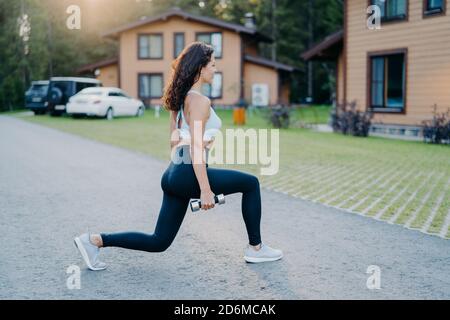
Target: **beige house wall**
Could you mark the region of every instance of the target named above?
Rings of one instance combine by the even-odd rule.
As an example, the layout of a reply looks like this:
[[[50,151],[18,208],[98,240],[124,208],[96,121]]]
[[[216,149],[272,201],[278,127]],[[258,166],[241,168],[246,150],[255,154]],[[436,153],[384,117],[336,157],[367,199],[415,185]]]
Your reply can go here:
[[[101,81],[104,87],[117,87],[119,86],[118,79],[118,64],[113,64],[115,65],[111,65],[103,67],[97,68],[100,70],[100,74],[96,78]]]
[[[250,104],[252,100],[252,85],[254,84],[265,83],[269,85],[269,104],[273,105],[277,103],[278,97],[278,74],[277,70],[267,67],[248,62],[244,62],[244,97]]]
[[[337,62],[337,80],[336,78],[337,84],[337,95],[336,99],[338,104],[342,104],[344,101],[344,57],[342,52],[341,52],[338,57]]]
[[[423,18],[423,0],[409,0],[408,20],[382,24],[382,30],[369,30],[366,25],[366,9],[369,3],[364,0],[348,0],[346,16],[348,24],[346,37],[347,53],[347,80],[346,85],[347,101],[356,100],[360,109],[367,109],[367,87],[368,75],[367,64],[369,52],[407,48],[406,114],[387,114],[375,113],[374,122],[382,122],[388,124],[398,124],[419,125],[421,121],[432,117],[431,106],[437,104],[440,111],[446,110],[450,105],[450,3],[447,3],[447,14],[442,16]],[[339,88],[339,99],[343,96]],[[339,86],[342,82],[339,76]]]
[[[222,32],[223,36],[222,53],[222,59],[216,59],[217,70],[223,74],[222,99],[215,99],[212,103],[228,105],[236,103],[239,99],[239,94],[241,55],[241,43],[239,34],[196,22],[183,19],[179,17],[171,17],[165,21],[157,22],[131,30],[126,31],[120,34],[120,59],[121,87],[132,96],[138,98],[138,73],[163,73],[163,86],[169,82],[171,73],[171,64],[174,59],[174,33],[179,32],[185,32],[185,45],[195,41],[196,32]],[[163,59],[143,60],[138,60],[138,33],[163,33]],[[162,104],[161,99],[151,99],[150,104]]]

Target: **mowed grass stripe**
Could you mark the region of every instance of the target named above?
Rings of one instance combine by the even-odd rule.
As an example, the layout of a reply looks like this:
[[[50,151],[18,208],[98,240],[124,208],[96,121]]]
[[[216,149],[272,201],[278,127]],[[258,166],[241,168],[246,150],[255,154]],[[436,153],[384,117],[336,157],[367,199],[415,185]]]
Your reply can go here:
[[[353,204],[354,204],[360,199],[360,195],[366,192],[371,189],[374,185],[378,184],[380,180],[384,179],[385,176],[389,176],[393,172],[395,172],[395,168],[391,167],[390,169],[381,175],[379,175],[379,172],[375,170],[373,171],[371,176],[368,177],[368,179],[361,181],[361,183],[354,185],[347,189],[344,193],[338,194],[333,198],[325,202],[326,204],[339,207],[340,208],[349,208]],[[378,176],[377,178],[372,180],[370,179],[373,176]],[[368,180],[371,180],[368,184],[367,182]]]

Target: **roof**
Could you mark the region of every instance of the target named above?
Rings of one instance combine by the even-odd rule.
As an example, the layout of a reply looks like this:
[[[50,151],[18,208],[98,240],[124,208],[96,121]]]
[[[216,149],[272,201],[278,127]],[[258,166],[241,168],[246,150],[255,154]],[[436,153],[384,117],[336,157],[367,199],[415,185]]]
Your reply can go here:
[[[186,20],[190,20],[210,25],[240,33],[248,34],[253,36],[257,38],[258,40],[271,43],[273,39],[267,36],[260,33],[255,29],[246,27],[242,25],[228,22],[222,20],[209,17],[200,16],[190,13],[183,11],[179,7],[175,7],[159,15],[139,20],[113,29],[100,35],[106,37],[116,38],[119,34],[125,31],[156,22],[160,21],[164,21],[171,17],[176,16],[181,17]]]
[[[296,71],[298,70],[296,67],[285,64],[275,61],[271,60],[261,57],[254,56],[246,54],[244,57],[244,60],[250,62],[261,65],[265,66],[279,70],[290,72]]]
[[[115,87],[89,87],[82,90],[91,91],[118,91],[122,92],[123,90],[119,88]]]
[[[343,30],[340,30],[328,36],[324,39],[318,43],[314,45],[308,50],[301,54],[301,58],[308,60],[314,59],[321,60],[336,58],[342,49],[343,46],[344,34]]]
[[[112,57],[114,58],[111,58],[103,60],[93,63],[81,66],[76,71],[77,73],[90,72],[94,71],[96,69],[101,67],[105,67],[111,65],[118,64],[118,58],[116,57]]]
[[[49,80],[52,81],[72,81],[79,82],[96,83],[101,83],[101,81],[97,80],[98,79],[79,77],[53,77]]]

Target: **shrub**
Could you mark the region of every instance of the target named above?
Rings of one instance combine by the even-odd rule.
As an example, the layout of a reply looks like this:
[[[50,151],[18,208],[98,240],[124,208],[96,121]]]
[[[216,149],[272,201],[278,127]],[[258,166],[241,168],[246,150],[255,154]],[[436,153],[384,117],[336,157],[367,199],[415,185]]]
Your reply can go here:
[[[280,105],[278,105],[271,108],[268,114],[269,122],[276,128],[288,128],[290,124],[291,113],[292,109],[288,106]]]
[[[450,107],[447,112],[439,113],[437,111],[437,105],[433,105],[433,119],[429,120],[422,121],[423,127],[423,132],[424,142],[428,143],[441,144],[450,144]]]
[[[337,107],[332,110],[331,117],[331,124],[334,132],[339,132],[345,134],[356,136],[367,137],[368,135],[371,123],[371,119],[373,118],[373,113],[369,111],[368,112],[364,112],[356,110],[356,102],[354,101],[347,104],[338,104]]]

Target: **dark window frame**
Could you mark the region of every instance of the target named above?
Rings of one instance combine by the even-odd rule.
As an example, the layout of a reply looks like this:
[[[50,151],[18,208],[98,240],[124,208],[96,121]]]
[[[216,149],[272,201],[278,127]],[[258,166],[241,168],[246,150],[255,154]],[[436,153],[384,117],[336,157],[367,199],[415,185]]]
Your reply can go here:
[[[408,48],[399,48],[401,49],[383,50],[385,51],[367,52],[367,74],[366,97],[366,111],[370,111],[374,113],[395,114],[406,114],[407,106],[407,99],[408,69]],[[372,107],[372,58],[381,57],[385,57],[391,55],[395,55],[398,54],[404,54],[404,85],[403,83],[404,91],[404,99],[403,108],[390,108],[385,106],[383,107]],[[385,105],[385,101],[383,104]],[[385,80],[385,74],[384,77]]]
[[[220,95],[216,97],[209,96],[207,95],[208,98],[212,100],[216,100],[224,98],[223,97],[223,93],[224,79],[223,72],[221,71],[219,72],[215,72],[215,74],[220,74],[221,76],[221,80]],[[212,84],[210,84],[211,86],[211,92],[212,90]]]
[[[381,17],[381,23],[385,25],[386,24],[398,23],[405,22],[409,21],[409,0],[405,0],[406,2],[405,15],[403,16],[385,17]],[[374,0],[368,0],[368,6],[375,5],[374,2]],[[388,2],[385,2],[385,6],[387,3]],[[385,0],[388,1],[390,0]]]
[[[138,95],[139,99],[161,99],[163,95],[164,87],[164,74],[162,73],[153,72],[151,73],[145,72],[147,73],[138,73],[138,78],[137,76],[138,84]],[[161,88],[162,88],[160,96],[141,96],[142,89],[141,86],[141,77],[144,76],[161,76]],[[151,93],[151,87],[150,89],[150,95]]]
[[[140,60],[163,60],[164,58],[164,38],[163,33],[138,33],[137,36],[137,59]],[[141,57],[140,42],[140,38],[144,36],[156,36],[154,35],[162,37],[161,38],[161,56],[159,57]]]
[[[427,18],[439,16],[445,16],[446,14],[447,0],[443,0],[442,3],[442,8],[441,10],[437,9],[429,9],[428,6],[428,1],[430,0],[423,0],[423,18]]]
[[[175,60],[178,56],[176,50],[176,40],[177,36],[183,35],[183,48],[185,47],[186,43],[186,41],[185,32],[175,32],[173,35],[173,57]]]
[[[219,56],[215,56],[215,59],[223,59],[223,53],[224,49],[223,45],[224,39],[224,35],[222,31],[211,31],[209,32],[196,32],[195,35],[195,40],[198,41],[198,36],[205,35],[209,35],[211,38],[211,35],[216,33],[221,34],[221,55]]]

